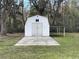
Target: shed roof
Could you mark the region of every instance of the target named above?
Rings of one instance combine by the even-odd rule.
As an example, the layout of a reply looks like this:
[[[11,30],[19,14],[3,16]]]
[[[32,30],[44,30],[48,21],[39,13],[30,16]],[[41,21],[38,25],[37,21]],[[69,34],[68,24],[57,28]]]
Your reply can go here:
[[[48,19],[47,17],[38,15],[34,15],[36,16],[29,17],[28,19],[36,19],[37,17],[37,19],[41,18]]]

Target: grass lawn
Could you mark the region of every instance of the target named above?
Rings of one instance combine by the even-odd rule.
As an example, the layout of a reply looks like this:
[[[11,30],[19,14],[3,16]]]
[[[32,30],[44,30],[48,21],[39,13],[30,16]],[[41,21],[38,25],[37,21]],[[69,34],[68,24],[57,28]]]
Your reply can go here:
[[[60,44],[60,46],[34,46],[22,47],[18,47],[12,46],[24,36],[20,34],[12,35],[14,36],[10,35],[9,35],[5,37],[0,37],[0,59],[79,59],[79,33],[66,33],[66,36],[64,37],[60,36],[62,37],[52,37],[55,38]]]

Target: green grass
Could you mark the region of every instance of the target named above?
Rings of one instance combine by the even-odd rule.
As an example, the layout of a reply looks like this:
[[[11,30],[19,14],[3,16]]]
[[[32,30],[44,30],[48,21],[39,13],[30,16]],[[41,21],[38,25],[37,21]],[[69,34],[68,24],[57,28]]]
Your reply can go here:
[[[60,46],[34,46],[22,47],[24,46],[20,47],[18,47],[12,46],[23,37],[22,35],[14,36],[8,36],[4,38],[0,38],[0,59],[79,59],[79,33],[67,33],[65,37],[59,36],[61,37],[52,37],[55,38],[60,44]]]

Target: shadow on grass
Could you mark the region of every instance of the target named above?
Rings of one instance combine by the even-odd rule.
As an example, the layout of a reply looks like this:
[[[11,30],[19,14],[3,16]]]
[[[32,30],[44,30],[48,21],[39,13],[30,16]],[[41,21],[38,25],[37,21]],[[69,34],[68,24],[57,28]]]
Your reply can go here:
[[[49,35],[52,37],[63,37],[63,35],[53,34],[54,35]]]

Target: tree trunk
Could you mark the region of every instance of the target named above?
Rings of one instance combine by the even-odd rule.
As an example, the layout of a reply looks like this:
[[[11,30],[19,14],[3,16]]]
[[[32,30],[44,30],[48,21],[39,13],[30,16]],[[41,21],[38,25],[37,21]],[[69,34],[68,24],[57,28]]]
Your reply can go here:
[[[1,35],[4,35],[5,36],[7,32],[6,27],[6,13],[5,9],[3,9],[1,17]]]
[[[0,33],[1,31],[1,12],[0,14]]]

